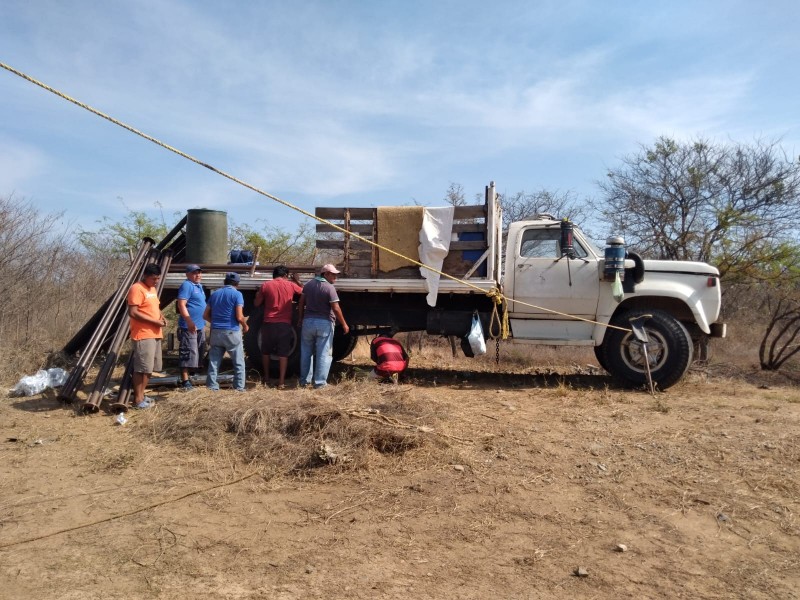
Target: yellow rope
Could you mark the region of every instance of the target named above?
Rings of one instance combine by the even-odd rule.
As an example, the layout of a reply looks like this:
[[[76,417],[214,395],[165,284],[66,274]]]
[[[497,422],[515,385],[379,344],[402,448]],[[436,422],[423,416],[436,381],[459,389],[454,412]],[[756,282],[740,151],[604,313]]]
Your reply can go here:
[[[489,332],[491,339],[495,339],[500,338],[504,340],[508,338],[510,331],[508,321],[508,317],[507,302],[504,302],[504,296],[496,289],[491,289],[487,294],[493,302],[493,308],[489,328]],[[498,307],[502,308],[502,318],[498,314]]]
[[[250,184],[155,138],[84,103],[0,61],[0,67],[53,94],[159,146],[242,186],[319,222],[331,226],[336,230],[407,261],[458,283],[474,289],[491,297],[497,305],[504,300],[575,320],[583,321],[625,331],[631,330],[572,315],[521,301],[506,298],[496,287],[488,291],[470,282],[451,275],[399,253],[374,241],[352,232],[332,222],[322,218]],[[504,310],[503,339],[507,338],[508,318]]]

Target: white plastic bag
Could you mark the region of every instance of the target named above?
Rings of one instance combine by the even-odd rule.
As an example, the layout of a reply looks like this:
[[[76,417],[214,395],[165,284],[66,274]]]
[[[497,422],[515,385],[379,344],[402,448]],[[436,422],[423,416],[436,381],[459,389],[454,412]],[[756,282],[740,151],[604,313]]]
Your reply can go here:
[[[35,375],[22,377],[12,391],[12,394],[18,396],[32,396],[43,392],[50,387],[61,387],[67,380],[68,376],[67,372],[59,368],[52,368],[48,370],[39,370]]]
[[[622,284],[620,278],[619,272],[615,272],[615,279],[612,285],[612,295],[615,301],[619,303],[623,300],[624,296],[624,292]]]
[[[473,317],[471,329],[467,337],[469,344],[475,357],[486,353],[486,346],[480,319],[476,313]]]
[[[35,375],[22,377],[13,390],[13,394],[16,395],[32,396],[41,393],[49,387],[49,376],[46,370],[39,370]]]
[[[63,386],[67,381],[68,377],[68,373],[64,369],[58,368],[51,368],[47,370],[49,378],[49,386],[54,388]]]

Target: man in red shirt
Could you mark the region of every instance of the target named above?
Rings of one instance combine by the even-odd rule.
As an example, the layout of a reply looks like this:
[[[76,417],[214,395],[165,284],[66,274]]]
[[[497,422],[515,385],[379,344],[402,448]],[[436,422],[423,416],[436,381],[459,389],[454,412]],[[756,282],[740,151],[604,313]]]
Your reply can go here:
[[[406,370],[409,362],[409,358],[401,343],[392,338],[383,336],[378,336],[370,343],[370,352],[371,358],[376,364],[374,371],[376,377],[385,379],[390,378],[396,383],[399,374]]]
[[[292,276],[292,280],[288,279],[289,272],[287,268],[281,265],[274,268],[272,280],[264,282],[256,295],[254,306],[264,306],[263,323],[261,330],[261,345],[263,368],[262,384],[268,385],[269,379],[271,354],[278,356],[279,368],[278,388],[283,388],[285,384],[285,377],[288,365],[288,358],[296,339],[292,324],[293,310],[293,300],[296,294],[300,294],[302,290],[296,273]]]

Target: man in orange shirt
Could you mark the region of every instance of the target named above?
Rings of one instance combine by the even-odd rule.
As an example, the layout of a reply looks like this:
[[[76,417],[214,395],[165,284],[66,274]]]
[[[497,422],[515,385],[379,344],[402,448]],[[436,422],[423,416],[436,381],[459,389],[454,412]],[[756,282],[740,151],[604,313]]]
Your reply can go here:
[[[145,390],[152,372],[162,370],[162,350],[161,345],[163,336],[162,328],[167,324],[160,310],[160,303],[156,288],[161,276],[161,268],[155,264],[148,264],[145,268],[141,280],[131,286],[127,296],[128,313],[130,318],[130,334],[133,341],[133,374],[132,378],[134,397],[134,408],[140,409],[149,408],[153,405],[154,399],[145,397]]]

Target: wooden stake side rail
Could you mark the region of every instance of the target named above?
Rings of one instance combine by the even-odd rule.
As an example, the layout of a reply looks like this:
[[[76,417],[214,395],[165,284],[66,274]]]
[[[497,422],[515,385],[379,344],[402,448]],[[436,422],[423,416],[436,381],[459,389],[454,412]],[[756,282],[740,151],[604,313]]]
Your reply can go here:
[[[343,272],[343,278],[366,279],[390,279],[421,278],[418,267],[403,267],[388,271],[380,270],[380,251],[370,244],[342,232],[329,224],[316,224],[317,235],[316,248],[338,265]],[[454,206],[452,237],[448,253],[441,270],[454,276],[462,277],[473,269],[477,260],[488,250],[491,236],[487,230],[490,219],[487,208],[488,202],[482,205]],[[345,208],[317,207],[315,215],[369,240],[380,241],[381,237],[377,230],[378,208]],[[486,273],[486,267],[479,267],[480,272]]]

